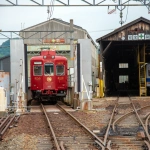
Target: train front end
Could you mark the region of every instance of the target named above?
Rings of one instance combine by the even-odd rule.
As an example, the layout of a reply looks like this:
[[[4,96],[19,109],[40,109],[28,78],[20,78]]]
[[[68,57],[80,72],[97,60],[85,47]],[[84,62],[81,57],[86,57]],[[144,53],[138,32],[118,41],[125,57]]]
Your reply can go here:
[[[44,50],[46,51],[42,51],[40,56],[36,56],[32,58],[31,59],[30,63],[31,67],[31,86],[32,98],[37,100],[44,101],[53,101],[62,100],[66,95],[68,86],[67,75],[67,60],[65,57],[61,56],[57,56],[54,50]]]

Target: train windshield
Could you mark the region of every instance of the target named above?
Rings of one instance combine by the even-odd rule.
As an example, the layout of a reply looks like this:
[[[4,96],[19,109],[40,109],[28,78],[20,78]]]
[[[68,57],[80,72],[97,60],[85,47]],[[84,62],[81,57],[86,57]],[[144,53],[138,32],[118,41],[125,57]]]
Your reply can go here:
[[[46,63],[44,67],[45,69],[45,75],[48,75],[53,76],[54,74],[54,67],[53,63]]]
[[[34,66],[34,75],[37,76],[41,76],[42,74],[42,66],[36,66],[38,65]]]
[[[64,75],[64,66],[62,65],[57,65],[56,68],[56,75],[60,75],[58,76]]]

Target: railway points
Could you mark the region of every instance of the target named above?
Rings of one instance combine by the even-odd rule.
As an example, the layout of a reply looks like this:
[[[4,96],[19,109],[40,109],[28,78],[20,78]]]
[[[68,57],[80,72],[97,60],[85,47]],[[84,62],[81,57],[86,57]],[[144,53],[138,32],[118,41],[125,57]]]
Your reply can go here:
[[[64,107],[70,114],[76,118],[92,132],[95,136],[99,138],[102,143],[102,148],[106,149],[108,148],[112,150],[116,149],[120,150],[124,147],[131,150],[134,148],[137,148],[137,150],[146,150],[148,146],[148,139],[146,133],[137,120],[135,116],[135,112],[133,111],[132,114],[127,116],[116,124],[115,125],[115,132],[112,128],[113,123],[116,119],[133,110],[130,103],[129,105],[128,100],[130,99],[126,96],[127,104],[121,102],[125,101],[125,97],[119,100],[118,101],[118,105],[114,115],[113,122],[109,124],[111,125],[106,139],[106,133],[114,107],[117,101],[117,97],[111,99],[111,97],[102,102],[95,98],[94,109],[90,111],[73,110],[71,107],[61,103],[60,106]],[[31,112],[26,114],[22,114],[18,122],[17,127],[15,127],[8,129],[1,144],[0,149],[6,145],[11,146],[11,141],[15,136],[14,143],[19,140],[21,135],[23,141],[27,143],[26,138],[30,138],[29,142],[33,146],[38,149],[45,147],[50,146],[48,147],[53,147],[53,138],[48,134],[52,132],[50,132],[44,116],[42,112],[38,112],[34,111],[36,112]],[[71,144],[73,150],[83,142],[85,147],[89,144],[95,146],[95,150],[101,148],[96,146],[97,141],[93,142],[91,139],[89,140],[84,138],[78,137],[82,133],[79,128],[76,129],[74,123],[70,123],[72,119],[70,117],[66,120],[62,115],[64,113],[53,105],[44,105],[46,108],[48,118],[50,117],[52,122],[51,122],[55,132],[58,139],[58,143],[63,142],[64,148],[66,145],[66,149]],[[149,128],[145,123],[146,117],[150,110],[149,99],[144,99],[145,103],[143,104],[140,98],[131,98],[132,100],[144,125],[145,125]],[[75,131],[75,135],[74,137],[72,131]],[[25,146],[24,143],[23,146],[19,145],[19,147]],[[27,149],[30,145],[26,145]],[[82,141],[80,144],[77,142]],[[100,109],[104,107],[106,109]],[[106,146],[104,143],[106,140]],[[71,125],[67,125],[68,123]],[[143,109],[141,108],[146,107]],[[98,131],[100,132],[93,132]]]

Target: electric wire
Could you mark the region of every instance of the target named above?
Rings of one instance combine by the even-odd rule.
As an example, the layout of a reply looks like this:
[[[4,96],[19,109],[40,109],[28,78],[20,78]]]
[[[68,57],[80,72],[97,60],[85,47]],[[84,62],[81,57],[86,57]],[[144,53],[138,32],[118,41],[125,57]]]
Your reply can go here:
[[[51,0],[50,3],[50,4],[47,9],[48,16],[47,20],[50,20],[53,14],[54,10],[54,6],[55,0]]]
[[[105,29],[103,30],[91,31],[89,31],[90,33],[95,32],[101,32],[105,31],[116,30],[114,29]]]
[[[127,21],[128,13],[129,6],[127,8],[126,18],[124,22],[125,23]],[[129,1],[128,4],[129,5]]]

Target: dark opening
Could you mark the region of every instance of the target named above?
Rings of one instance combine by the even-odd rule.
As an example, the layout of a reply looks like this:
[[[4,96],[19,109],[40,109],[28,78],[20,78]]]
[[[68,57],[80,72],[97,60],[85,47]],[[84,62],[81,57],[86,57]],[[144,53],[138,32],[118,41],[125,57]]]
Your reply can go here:
[[[106,52],[105,49],[107,47],[108,43],[107,41],[107,45],[104,41],[103,45],[103,51],[102,53],[104,66],[103,67],[103,72],[105,72],[105,95],[108,96],[117,96],[118,94],[121,96],[125,96],[129,95],[134,96],[139,96],[139,73],[138,54],[138,45],[141,49],[143,45],[143,43],[127,41],[116,41],[118,42],[113,42],[112,44]],[[150,52],[149,55],[147,54],[150,50],[147,46],[145,53],[145,62],[150,62]],[[150,95],[150,91],[148,87],[147,88],[147,95]],[[105,54],[104,52],[105,50]]]

